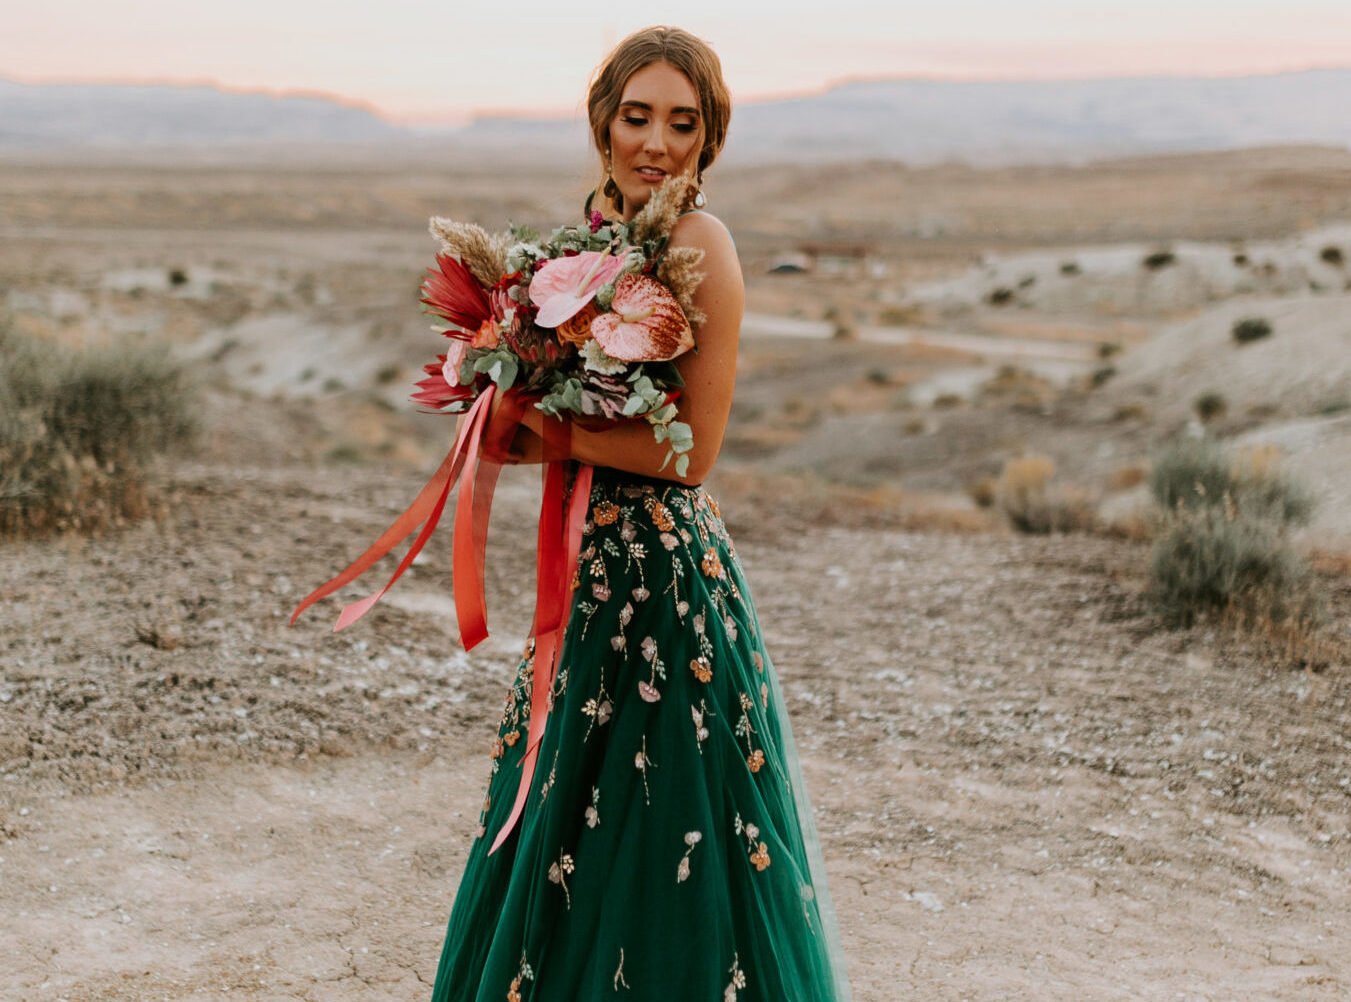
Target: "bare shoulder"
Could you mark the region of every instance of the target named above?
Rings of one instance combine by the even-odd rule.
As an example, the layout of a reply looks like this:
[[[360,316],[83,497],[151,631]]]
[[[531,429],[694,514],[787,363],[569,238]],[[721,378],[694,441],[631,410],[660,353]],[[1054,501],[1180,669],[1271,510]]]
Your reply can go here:
[[[686,212],[671,230],[670,247],[697,247],[704,252],[703,272],[709,277],[738,285],[742,284],[742,267],[736,253],[736,244],[732,242],[732,234],[720,218],[707,212]]]
[[[673,247],[690,246],[704,250],[707,264],[714,265],[721,262],[735,263],[737,259],[735,246],[730,232],[724,223],[714,215],[703,211],[693,211],[680,217],[672,230],[669,245]]]

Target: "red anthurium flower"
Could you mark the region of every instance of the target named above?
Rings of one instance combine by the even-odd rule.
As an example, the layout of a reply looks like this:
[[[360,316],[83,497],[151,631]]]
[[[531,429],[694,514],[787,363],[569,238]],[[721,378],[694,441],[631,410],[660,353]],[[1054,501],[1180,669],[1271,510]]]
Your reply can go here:
[[[492,317],[492,310],[487,293],[467,269],[455,258],[439,253],[435,259],[438,268],[430,268],[422,287],[423,295],[421,302],[427,306],[427,312],[440,317],[467,332],[477,331],[484,322]],[[450,332],[451,337],[461,336]]]
[[[649,276],[630,274],[620,279],[616,286],[610,312],[601,314],[590,323],[591,334],[611,358],[628,362],[661,361],[672,359],[694,346],[694,338],[689,324],[674,295],[662,284]]]
[[[437,360],[424,366],[425,378],[417,383],[419,391],[410,397],[414,402],[441,412],[453,404],[473,399],[478,394],[473,384],[466,386],[456,385],[454,380],[462,352],[451,351],[449,360],[447,355],[438,355]],[[447,378],[446,368],[451,368],[450,378]]]

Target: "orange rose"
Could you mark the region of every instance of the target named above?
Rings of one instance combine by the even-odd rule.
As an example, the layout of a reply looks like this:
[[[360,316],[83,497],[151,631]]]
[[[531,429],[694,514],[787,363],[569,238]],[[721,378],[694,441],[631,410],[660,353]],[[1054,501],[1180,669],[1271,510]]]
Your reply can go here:
[[[558,325],[556,332],[560,342],[570,343],[580,348],[587,341],[591,339],[591,322],[600,312],[593,303],[589,303],[582,310],[569,319]]]

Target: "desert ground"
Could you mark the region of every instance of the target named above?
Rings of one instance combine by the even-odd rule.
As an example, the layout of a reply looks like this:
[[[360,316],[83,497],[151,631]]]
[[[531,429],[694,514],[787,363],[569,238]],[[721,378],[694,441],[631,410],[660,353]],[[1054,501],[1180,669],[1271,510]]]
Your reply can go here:
[[[709,197],[737,238],[749,289],[733,421],[709,490],[719,499],[746,568],[794,719],[857,1000],[1330,1000],[1351,997],[1351,680],[1344,654],[1351,613],[1351,152],[1292,148],[1037,168],[727,167]],[[0,163],[0,312],[15,329],[70,344],[163,342],[195,372],[205,433],[193,454],[165,459],[152,518],[97,535],[0,541],[0,999],[21,1000],[402,1000],[428,997],[450,903],[477,819],[497,718],[531,608],[531,534],[538,489],[529,471],[507,471],[490,543],[490,639],[470,655],[458,650],[445,538],[357,628],[332,634],[333,601],[288,627],[295,600],[355,556],[406,505],[447,446],[448,419],[411,412],[409,385],[439,346],[416,307],[430,215],[547,226],[577,211],[587,178],[526,168],[352,156],[323,160],[303,151],[274,160],[11,158]],[[1314,556],[1328,601],[1327,657],[1295,658],[1266,636],[1215,622],[1167,630],[1145,595],[1147,497],[1139,480],[1154,447],[1197,421],[1193,401],[1208,390],[1226,398],[1210,427],[1236,444],[1275,445],[1320,501],[1299,545]],[[1099,514],[1095,531],[1020,536],[972,488],[1023,452],[1042,453]],[[1244,316],[1269,318],[1273,336],[1238,348],[1228,332]],[[811,271],[770,273],[805,248],[818,251]]]

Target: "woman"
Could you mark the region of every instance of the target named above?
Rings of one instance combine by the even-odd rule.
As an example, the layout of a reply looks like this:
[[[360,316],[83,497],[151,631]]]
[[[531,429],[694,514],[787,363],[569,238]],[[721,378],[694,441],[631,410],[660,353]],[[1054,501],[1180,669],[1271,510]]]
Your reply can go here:
[[[480,825],[455,899],[433,994],[433,1002],[575,1002],[614,997],[643,1002],[838,1002],[849,997],[813,822],[798,768],[789,722],[746,585],[715,501],[699,486],[717,457],[730,408],[743,300],[742,276],[727,228],[705,211],[689,211],[676,222],[670,244],[704,251],[696,305],[707,317],[696,329],[697,351],[681,357],[680,419],[692,426],[695,445],[683,477],[662,468],[666,453],[644,421],[571,433],[571,457],[596,467],[570,617],[552,693],[553,700],[521,822],[494,853],[489,844],[512,810],[529,723],[533,652],[527,648],[501,718]],[[587,101],[593,137],[606,169],[602,191],[619,217],[630,220],[667,176],[692,173],[699,182],[723,145],[731,106],[717,57],[705,43],[678,29],[657,26],[622,40],[599,70]],[[531,408],[511,450],[519,462],[539,462],[544,415]]]

